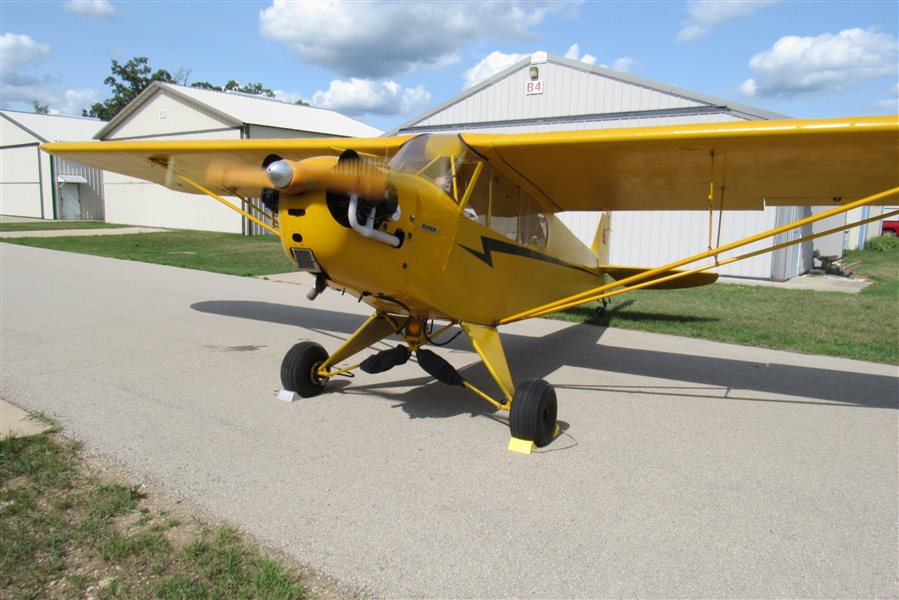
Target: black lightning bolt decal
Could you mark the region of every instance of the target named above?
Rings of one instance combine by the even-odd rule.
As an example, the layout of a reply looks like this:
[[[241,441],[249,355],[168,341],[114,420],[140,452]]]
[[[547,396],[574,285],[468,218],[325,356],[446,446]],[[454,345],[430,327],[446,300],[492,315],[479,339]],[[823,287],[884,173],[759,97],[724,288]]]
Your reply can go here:
[[[507,254],[541,261],[581,271],[595,275],[595,272],[582,266],[569,263],[544,254],[520,245],[484,236],[481,237],[483,251],[478,251],[461,244],[458,245],[492,268],[493,266],[493,258],[492,253],[496,253]]]

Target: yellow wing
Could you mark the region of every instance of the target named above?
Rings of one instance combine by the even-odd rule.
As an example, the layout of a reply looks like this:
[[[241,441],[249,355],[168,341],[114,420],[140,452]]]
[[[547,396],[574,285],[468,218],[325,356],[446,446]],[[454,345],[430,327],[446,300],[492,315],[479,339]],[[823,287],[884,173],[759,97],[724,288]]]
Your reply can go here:
[[[899,116],[889,116],[818,120],[764,121],[506,135],[463,134],[464,141],[499,168],[527,184],[561,211],[605,210],[708,210],[710,182],[714,182],[715,209],[736,210],[760,209],[767,205],[837,205],[899,185]]]
[[[140,141],[63,143],[46,144],[41,147],[46,151],[86,165],[123,174],[163,185],[179,191],[194,193],[202,192],[171,175],[173,171],[182,174],[219,194],[228,195],[235,192],[244,196],[258,196],[261,187],[272,187],[261,165],[271,154],[286,159],[295,160],[324,155],[338,155],[347,149],[384,159],[390,158],[409,137],[393,138],[320,138],[227,140]]]

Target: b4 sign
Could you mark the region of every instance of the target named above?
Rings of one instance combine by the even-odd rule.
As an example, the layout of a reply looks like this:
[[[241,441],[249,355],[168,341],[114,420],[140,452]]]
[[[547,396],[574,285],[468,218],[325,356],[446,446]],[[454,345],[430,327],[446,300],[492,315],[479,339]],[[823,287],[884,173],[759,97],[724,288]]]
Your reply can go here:
[[[544,88],[542,80],[535,80],[526,82],[526,94],[528,95],[543,94]]]

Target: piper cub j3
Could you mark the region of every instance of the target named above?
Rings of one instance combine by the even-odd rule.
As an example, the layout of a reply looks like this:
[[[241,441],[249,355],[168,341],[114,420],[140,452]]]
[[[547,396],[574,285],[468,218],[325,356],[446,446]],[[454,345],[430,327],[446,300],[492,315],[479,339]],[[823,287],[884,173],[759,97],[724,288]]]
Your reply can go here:
[[[514,384],[502,348],[497,327],[641,288],[666,289],[710,284],[718,277],[711,268],[874,220],[863,221],[728,258],[721,256],[747,245],[868,204],[887,204],[899,191],[899,117],[887,116],[808,121],[769,121],[511,135],[449,134],[394,138],[53,143],[43,149],[74,161],[152,181],[174,189],[210,195],[281,238],[282,250],[303,270],[316,275],[311,301],[328,287],[353,294],[375,311],[331,356],[319,343],[299,342],[288,351],[280,368],[283,387],[307,398],[322,393],[330,378],[356,369],[375,374],[406,362],[413,353],[423,369],[445,384],[464,386],[510,416],[511,448],[526,452],[549,443],[559,434],[554,387],[540,378]],[[657,268],[609,266],[610,212],[619,210],[701,210],[709,212],[709,250]],[[713,222],[726,210],[760,210],[766,205],[832,205],[826,212],[728,244],[714,243]],[[457,325],[465,332],[499,389],[491,394],[476,387],[426,345],[442,345]],[[592,247],[586,247],[556,217],[560,211],[603,211]],[[403,343],[350,364],[351,359],[388,336],[398,336]],[[238,197],[247,210],[223,197]]]

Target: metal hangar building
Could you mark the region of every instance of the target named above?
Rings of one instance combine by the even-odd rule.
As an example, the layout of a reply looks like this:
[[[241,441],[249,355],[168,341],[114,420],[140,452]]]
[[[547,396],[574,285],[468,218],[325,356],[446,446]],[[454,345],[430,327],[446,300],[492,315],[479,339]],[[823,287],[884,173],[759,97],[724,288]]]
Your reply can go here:
[[[378,137],[381,131],[359,121],[330,110],[295,105],[259,96],[198,89],[159,82],[154,82],[95,134],[97,140],[201,140],[324,137]],[[114,173],[104,172],[104,186],[107,222],[124,224],[239,233],[257,233],[257,226],[237,213],[203,196],[173,191],[161,186]]]
[[[104,219],[102,171],[44,153],[39,148],[40,144],[58,141],[90,141],[105,123],[96,119],[1,110],[0,115],[0,214],[12,216],[47,219]]]
[[[787,116],[549,54],[537,52],[435,108],[399,126],[387,135],[448,132],[516,133],[783,119]],[[709,213],[678,211],[619,212],[612,214],[612,264],[657,266],[707,250]],[[720,275],[763,279],[786,280],[813,267],[812,244],[806,243],[722,267]],[[721,227],[722,244],[811,214],[809,207],[773,207],[760,211],[725,212]],[[560,216],[575,234],[588,245],[592,243],[600,213],[565,213]],[[748,251],[771,245],[771,240],[744,248]]]

